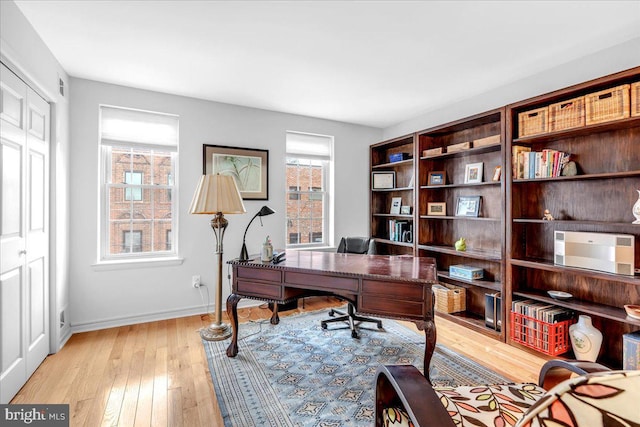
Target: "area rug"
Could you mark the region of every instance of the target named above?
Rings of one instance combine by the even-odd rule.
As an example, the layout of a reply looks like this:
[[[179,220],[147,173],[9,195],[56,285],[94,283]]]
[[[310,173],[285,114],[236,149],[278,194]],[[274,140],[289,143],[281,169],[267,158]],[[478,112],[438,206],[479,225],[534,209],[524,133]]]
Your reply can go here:
[[[383,319],[384,328],[380,330],[373,324],[362,323],[359,327],[360,339],[353,339],[346,323],[329,324],[327,331],[320,327],[320,320],[327,317],[328,309],[303,314],[281,317],[279,325],[271,325],[268,321],[240,324],[239,354],[234,358],[228,358],[225,353],[230,340],[215,342],[203,341],[215,390],[225,427],[275,426],[316,427],[371,426],[374,420],[375,373],[379,364],[412,364],[422,371],[425,337],[390,319]],[[505,383],[509,381],[496,373],[437,344],[430,368],[432,383],[440,385],[469,385],[487,383]]]

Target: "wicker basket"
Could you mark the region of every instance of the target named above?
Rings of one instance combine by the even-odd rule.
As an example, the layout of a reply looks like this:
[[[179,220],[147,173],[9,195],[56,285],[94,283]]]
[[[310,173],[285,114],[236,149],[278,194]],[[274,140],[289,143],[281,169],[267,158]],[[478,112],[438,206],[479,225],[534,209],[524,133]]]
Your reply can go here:
[[[519,126],[519,138],[546,133],[548,130],[548,107],[544,107],[520,113],[518,116]]]
[[[640,82],[636,82],[631,85],[631,116],[635,117],[640,116]]]
[[[585,126],[585,115],[584,96],[549,105],[548,109],[549,119],[549,131],[551,132]]]
[[[464,288],[442,283],[433,286],[433,290],[435,297],[435,307],[436,311],[447,313],[452,313],[464,311],[466,310],[466,293]]]
[[[586,109],[586,124],[589,125],[627,118],[629,117],[630,111],[629,97],[630,85],[626,84],[605,90],[586,95],[585,97]]]

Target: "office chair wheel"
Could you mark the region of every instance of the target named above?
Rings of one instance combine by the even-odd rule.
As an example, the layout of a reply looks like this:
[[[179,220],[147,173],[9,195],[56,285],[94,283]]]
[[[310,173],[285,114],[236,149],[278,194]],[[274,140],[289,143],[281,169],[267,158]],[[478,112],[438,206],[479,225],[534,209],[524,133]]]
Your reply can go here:
[[[382,322],[380,321],[378,321],[377,324],[378,329],[383,329]]]
[[[321,322],[321,328],[326,330],[327,328],[327,324],[325,322]]]
[[[356,339],[359,338],[358,333],[356,330],[352,330],[351,333],[352,338]]]
[[[328,313],[328,315],[332,317],[335,316],[335,311],[333,309],[329,309],[331,310]]]

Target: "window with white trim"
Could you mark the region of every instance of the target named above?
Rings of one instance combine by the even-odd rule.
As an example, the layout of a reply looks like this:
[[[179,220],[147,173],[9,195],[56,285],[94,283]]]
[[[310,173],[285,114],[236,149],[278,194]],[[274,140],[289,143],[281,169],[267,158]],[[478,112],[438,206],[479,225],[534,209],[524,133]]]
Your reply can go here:
[[[101,185],[100,208],[100,259],[112,261],[119,259],[170,257],[176,255],[177,194],[176,173],[178,154],[178,116],[167,114],[109,106],[100,106],[100,179]]]
[[[286,139],[286,218],[287,248],[297,248],[327,246],[333,244],[330,231],[333,218],[333,208],[331,195],[332,189],[333,163],[333,137],[329,136],[295,132],[287,132]]]

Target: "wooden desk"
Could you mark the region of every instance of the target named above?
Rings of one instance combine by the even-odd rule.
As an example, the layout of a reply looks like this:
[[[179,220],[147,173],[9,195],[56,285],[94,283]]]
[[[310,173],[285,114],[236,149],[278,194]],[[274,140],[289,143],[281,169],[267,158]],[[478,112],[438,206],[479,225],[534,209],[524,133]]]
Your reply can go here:
[[[258,260],[243,262],[235,260],[229,262],[233,269],[232,293],[227,300],[227,312],[231,320],[233,331],[232,340],[227,350],[228,357],[235,357],[238,352],[238,328],[237,305],[242,297],[277,303],[287,303],[302,297],[318,295],[333,295],[347,300],[354,304],[358,313],[369,315],[412,321],[425,333],[424,373],[428,380],[430,361],[435,348],[436,332],[434,320],[432,285],[438,282],[435,259],[400,256],[344,254],[308,251],[287,251],[286,260],[279,264],[263,263]],[[271,324],[279,324],[277,304],[274,304]]]

